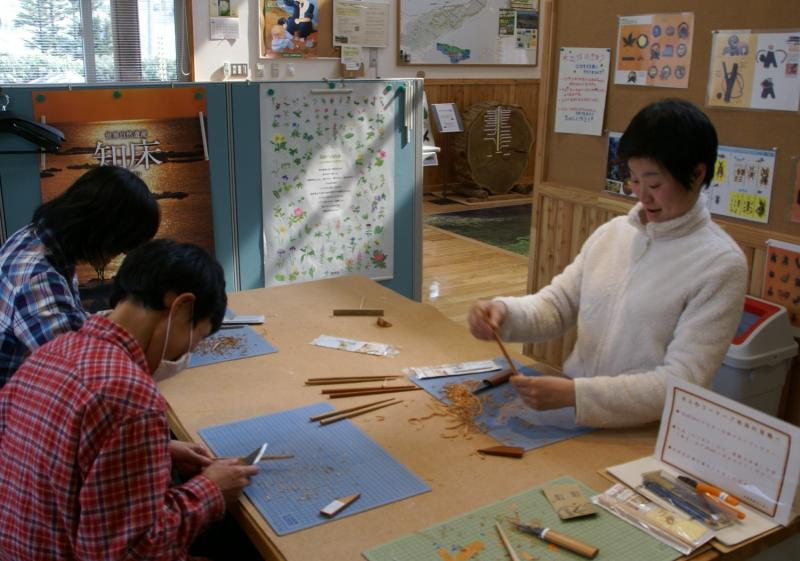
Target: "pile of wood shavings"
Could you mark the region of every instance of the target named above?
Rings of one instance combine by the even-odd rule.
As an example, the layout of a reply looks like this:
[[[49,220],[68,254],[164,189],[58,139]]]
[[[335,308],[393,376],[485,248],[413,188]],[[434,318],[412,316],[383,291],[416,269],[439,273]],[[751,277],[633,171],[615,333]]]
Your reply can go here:
[[[203,355],[228,356],[232,354],[242,354],[246,351],[245,337],[241,336],[219,335],[202,340],[192,352],[199,355]]]
[[[416,417],[409,419],[409,423],[415,424],[423,422],[434,417],[443,417],[455,423],[446,426],[440,437],[445,438],[456,438],[460,436],[470,439],[472,434],[486,432],[486,428],[482,425],[477,424],[475,420],[483,411],[483,406],[479,398],[471,393],[479,382],[470,380],[464,383],[455,383],[444,386],[442,390],[449,403],[436,402],[430,406],[432,414],[422,417]]]

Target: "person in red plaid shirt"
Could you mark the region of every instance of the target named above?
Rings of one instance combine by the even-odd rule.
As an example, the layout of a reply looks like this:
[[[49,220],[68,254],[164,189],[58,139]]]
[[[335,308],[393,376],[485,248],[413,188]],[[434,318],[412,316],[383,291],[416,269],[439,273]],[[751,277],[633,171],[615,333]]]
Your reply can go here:
[[[164,402],[153,376],[177,373],[198,341],[219,329],[227,303],[221,266],[198,246],[161,239],[149,242],[129,253],[113,282],[110,315],[91,315],[79,331],[63,334],[35,350],[0,392],[0,496],[4,505],[0,517],[0,559],[9,561],[80,560],[181,560],[190,558],[188,550],[195,538],[212,522],[223,517],[226,502],[233,502],[259,468],[238,464],[236,459],[213,461],[205,447],[171,441]],[[186,481],[178,486],[171,483],[171,469],[175,467]]]

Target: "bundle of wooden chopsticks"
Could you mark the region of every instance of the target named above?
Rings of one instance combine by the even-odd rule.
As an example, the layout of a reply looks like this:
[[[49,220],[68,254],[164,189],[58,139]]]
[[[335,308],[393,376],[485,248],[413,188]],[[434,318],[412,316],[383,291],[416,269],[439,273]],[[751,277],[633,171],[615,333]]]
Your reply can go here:
[[[325,389],[320,392],[331,399],[400,392],[420,390],[422,388],[411,384],[399,386],[388,386],[384,384],[378,386],[367,386]],[[304,383],[308,385],[351,384],[351,383],[376,382],[392,380],[402,377],[398,375],[387,375],[383,376],[357,376],[335,377],[310,378]]]
[[[313,416],[308,419],[311,422],[319,421],[320,425],[323,426],[379,409],[402,403],[402,400],[397,400],[394,397],[341,410],[333,411],[326,413]]]

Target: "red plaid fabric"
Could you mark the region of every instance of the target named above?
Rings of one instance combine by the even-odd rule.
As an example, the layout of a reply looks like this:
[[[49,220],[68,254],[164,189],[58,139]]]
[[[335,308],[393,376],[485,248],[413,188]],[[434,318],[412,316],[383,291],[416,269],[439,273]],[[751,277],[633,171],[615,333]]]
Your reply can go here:
[[[224,513],[224,500],[216,484],[200,475],[179,486],[171,486],[171,460],[168,449],[170,439],[164,401],[152,379],[141,347],[127,332],[103,317],[92,315],[78,332],[65,334],[36,350],[0,392],[0,521],[0,559],[18,561],[79,559],[84,560],[186,560],[188,547],[201,530]]]

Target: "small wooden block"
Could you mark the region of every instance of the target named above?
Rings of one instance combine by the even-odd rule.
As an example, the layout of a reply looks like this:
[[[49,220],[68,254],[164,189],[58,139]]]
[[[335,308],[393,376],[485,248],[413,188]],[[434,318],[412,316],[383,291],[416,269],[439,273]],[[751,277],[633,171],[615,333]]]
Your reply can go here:
[[[380,327],[392,327],[392,324],[384,319],[382,316],[379,316],[376,321],[377,325]]]
[[[481,449],[477,451],[483,454],[517,458],[522,458],[525,452],[524,448],[520,447],[504,446],[497,446],[493,447]]]
[[[382,309],[333,309],[333,316],[384,316],[384,310]]]
[[[320,510],[321,514],[328,517],[333,517],[360,497],[360,493],[336,499]]]

